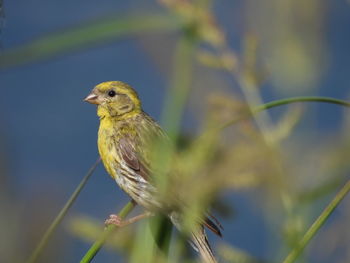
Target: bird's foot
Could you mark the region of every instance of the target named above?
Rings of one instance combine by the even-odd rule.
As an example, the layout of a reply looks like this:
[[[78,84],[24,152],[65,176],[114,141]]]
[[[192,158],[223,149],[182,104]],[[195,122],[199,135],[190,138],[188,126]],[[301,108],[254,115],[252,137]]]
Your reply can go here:
[[[149,217],[153,215],[154,214],[150,212],[146,212],[142,214],[141,214],[129,219],[125,220],[123,220],[120,216],[113,214],[112,213],[106,221],[105,219],[105,226],[111,225],[112,224],[117,226],[118,227],[123,227],[136,222],[142,219]]]
[[[121,217],[115,214],[111,214],[108,219],[105,220],[105,226],[111,225],[111,224],[115,225],[119,227],[121,227],[125,225]]]

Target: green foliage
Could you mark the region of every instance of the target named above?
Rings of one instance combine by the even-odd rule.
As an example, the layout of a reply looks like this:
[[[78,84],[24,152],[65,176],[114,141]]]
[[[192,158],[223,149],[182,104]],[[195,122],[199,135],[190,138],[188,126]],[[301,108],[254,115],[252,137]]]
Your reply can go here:
[[[317,148],[302,137],[297,137],[292,134],[306,114],[301,104],[308,102],[328,103],[350,107],[350,102],[332,98],[313,96],[293,97],[264,103],[261,94],[264,84],[270,80],[278,94],[302,94],[300,86],[316,86],[318,77],[322,71],[309,53],[320,54],[324,47],[317,32],[308,35],[319,23],[319,15],[313,12],[319,5],[313,0],[301,15],[301,19],[311,19],[304,31],[299,32],[297,22],[290,20],[292,10],[296,10],[295,1],[285,1],[284,5],[271,0],[264,5],[255,1],[248,1],[246,9],[254,13],[260,11],[257,21],[272,6],[282,12],[276,18],[280,23],[270,20],[261,24],[270,25],[278,33],[270,38],[259,34],[272,32],[243,33],[241,50],[232,49],[227,40],[225,29],[219,26],[211,1],[160,0],[163,13],[107,17],[44,36],[24,45],[6,51],[0,55],[0,69],[31,63],[61,55],[133,36],[147,36],[151,34],[176,33],[175,49],[170,51],[172,59],[170,74],[169,88],[161,121],[176,146],[180,141],[181,146],[170,148],[160,144],[156,155],[161,171],[176,171],[177,176],[160,176],[156,179],[164,199],[168,204],[176,204],[171,194],[174,188],[178,195],[187,200],[188,206],[182,208],[185,234],[192,229],[196,220],[222,197],[222,193],[241,192],[259,197],[255,202],[262,207],[267,224],[282,236],[283,243],[274,249],[276,257],[261,260],[233,246],[220,242],[216,244],[218,256],[227,262],[277,262],[291,263],[303,256],[303,252],[349,191],[350,185],[345,179],[344,171],[348,171],[349,136],[347,131],[337,136],[336,145],[328,146],[321,137]],[[91,218],[75,217],[67,229],[75,236],[93,244],[82,258],[81,263],[91,262],[103,245],[110,249],[120,251],[132,262],[146,261],[151,262],[177,262],[191,259],[183,246],[183,237],[172,238],[172,227],[166,219],[159,217],[135,226],[123,233],[110,225],[100,234],[101,229]],[[47,231],[27,262],[36,263],[51,236],[89,179],[96,165],[94,165]],[[181,124],[186,106],[198,105],[198,119],[201,124],[199,135],[188,139],[182,144]],[[320,199],[326,200],[331,194],[336,196],[323,211],[310,211],[321,215],[313,222],[309,211]],[[293,103],[279,121],[274,121],[267,110]],[[221,93],[220,88],[227,85],[222,79],[224,75],[235,82],[240,92]],[[135,203],[130,202],[118,213],[123,219],[133,210]],[[143,44],[148,54],[157,54],[159,45],[148,45],[146,40]],[[311,166],[307,158],[297,158],[302,154],[319,158],[317,167]],[[333,227],[331,234],[335,235],[347,226]],[[154,55],[153,59],[158,62],[165,58]],[[345,185],[338,193],[334,193],[341,185]],[[256,5],[262,9],[249,10]]]

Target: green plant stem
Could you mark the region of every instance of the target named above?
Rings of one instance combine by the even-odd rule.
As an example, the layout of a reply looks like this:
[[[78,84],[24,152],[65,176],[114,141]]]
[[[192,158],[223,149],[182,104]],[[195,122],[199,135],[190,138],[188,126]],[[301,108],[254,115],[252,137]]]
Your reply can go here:
[[[240,117],[232,120],[221,126],[219,129],[220,130],[224,129],[236,123],[260,112],[264,110],[270,109],[276,107],[293,103],[306,102],[319,102],[326,103],[335,104],[347,107],[350,107],[350,102],[349,102],[342,100],[326,97],[308,96],[304,96],[306,97],[295,97],[284,99],[277,100],[273,101],[260,105],[257,106],[252,109],[251,112],[247,112],[247,114],[244,114]]]
[[[288,255],[283,262],[284,263],[291,263],[295,261],[303,251],[310,241],[324,224],[334,210],[344,198],[348,193],[350,190],[350,179],[336,195],[334,198],[311,226],[300,241]]]
[[[179,133],[179,130],[185,106],[191,86],[192,81],[193,63],[193,55],[196,45],[196,38],[191,36],[189,32],[187,35],[180,38],[175,48],[173,60],[173,67],[172,78],[169,90],[165,100],[165,108],[161,123],[165,130],[167,130],[169,137],[175,141]]]
[[[173,225],[172,224],[168,217],[159,214],[153,218],[152,218],[150,222],[151,230],[153,230],[153,233],[156,245],[163,254],[163,255],[166,259],[169,253],[169,252],[171,237]]]
[[[91,262],[91,261],[95,256],[101,248],[107,239],[113,231],[117,229],[117,226],[112,224],[107,226],[98,240],[96,240],[84,256],[80,262],[81,263],[86,263]],[[118,214],[118,216],[122,219],[124,219],[133,209],[136,205],[136,203],[132,200],[126,204]]]
[[[100,161],[100,157],[95,163],[89,170],[77,187],[71,196],[49,227],[46,231],[35,249],[29,258],[26,262],[28,263],[32,263],[36,262],[42,250],[44,249],[53,233],[61,222],[71,206],[72,206],[74,202],[83,188],[84,187],[96,168]]]
[[[295,97],[284,99],[274,101],[258,106],[253,109],[253,114],[255,114],[263,110],[269,109],[274,107],[293,103],[302,102],[320,102],[327,103],[336,104],[348,107],[350,107],[350,103],[346,101],[341,100],[327,97],[305,96],[307,97]]]

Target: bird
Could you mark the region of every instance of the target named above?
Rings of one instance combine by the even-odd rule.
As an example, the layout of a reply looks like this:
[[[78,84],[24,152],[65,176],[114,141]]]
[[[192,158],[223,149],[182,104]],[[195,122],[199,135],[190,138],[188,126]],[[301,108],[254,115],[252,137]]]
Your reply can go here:
[[[97,114],[100,120],[97,143],[100,156],[106,170],[109,175],[114,179],[121,189],[127,193],[135,203],[145,208],[146,212],[128,220],[122,220],[116,215],[112,215],[106,220],[106,224],[114,224],[118,226],[124,226],[146,217],[153,215],[155,211],[160,211],[168,217],[175,227],[181,231],[181,211],[175,207],[169,206],[159,198],[157,186],[154,181],[155,168],[154,161],[152,157],[152,145],[156,140],[163,141],[169,141],[168,136],[156,121],[143,110],[138,94],[130,85],[120,81],[107,81],[96,85],[84,101],[97,105]],[[198,220],[198,226],[189,235],[190,243],[199,254],[203,262],[210,263],[217,262],[207,238],[204,226],[221,237],[221,232],[222,226],[215,217],[208,213]]]

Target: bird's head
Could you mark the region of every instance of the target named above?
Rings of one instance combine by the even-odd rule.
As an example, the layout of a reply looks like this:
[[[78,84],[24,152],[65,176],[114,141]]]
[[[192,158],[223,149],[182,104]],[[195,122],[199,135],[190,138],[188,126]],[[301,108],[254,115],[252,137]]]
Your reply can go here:
[[[118,81],[110,81],[101,83],[94,87],[92,91],[83,101],[98,105],[98,115],[101,117],[120,117],[141,112],[141,103],[136,92],[132,87],[125,83]]]

